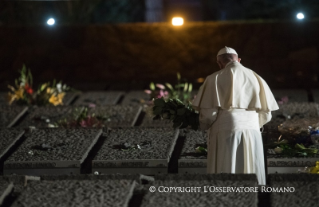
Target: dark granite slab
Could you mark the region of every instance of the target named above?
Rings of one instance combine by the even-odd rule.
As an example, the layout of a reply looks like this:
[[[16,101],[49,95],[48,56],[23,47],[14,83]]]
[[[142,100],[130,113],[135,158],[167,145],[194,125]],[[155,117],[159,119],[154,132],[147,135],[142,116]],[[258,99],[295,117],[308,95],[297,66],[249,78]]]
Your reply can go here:
[[[272,207],[280,207],[284,206],[295,207],[300,206],[305,207],[309,207],[318,206],[319,200],[319,175],[313,174],[305,174],[273,174],[269,175],[270,185],[264,190],[270,193],[270,203]],[[276,192],[276,190],[281,190],[279,189],[286,190],[286,192]]]
[[[123,99],[121,103],[123,105],[136,105],[147,104],[148,101],[150,101],[150,96],[143,91],[142,90],[140,91],[130,91],[125,94]]]
[[[4,174],[10,174],[12,173],[30,175],[53,174],[65,174],[74,173],[79,174],[81,165],[84,161],[90,151],[97,141],[103,130],[95,129],[36,129],[32,133],[28,134],[26,140],[19,147],[4,163]]]
[[[13,189],[13,184],[4,180],[1,180],[0,178],[0,206],[2,205],[6,197],[10,194]]]
[[[0,128],[12,127],[27,111],[28,109],[28,107],[20,106],[10,106],[0,105]]]
[[[141,127],[154,128],[168,128],[173,129],[173,122],[170,120],[165,119],[153,120],[153,117],[146,113],[142,121],[141,126]]]
[[[24,133],[24,131],[23,130],[13,129],[0,129],[0,159],[2,159],[14,144],[21,138]]]
[[[82,93],[80,92],[67,92],[64,97],[63,100],[63,105],[71,105],[72,101],[76,100],[74,99],[76,98]]]
[[[106,138],[102,146],[97,155],[93,160],[93,164],[92,171],[95,172],[95,171],[105,173],[136,173],[151,174],[161,172],[159,173],[167,172],[168,163],[172,154],[178,134],[178,130],[169,130],[161,128],[157,129],[141,128],[126,128],[128,129],[113,130],[105,133]],[[124,144],[130,145],[129,149],[124,149]]]
[[[61,207],[78,206],[106,206],[104,207],[113,206],[128,206],[129,201],[133,194],[135,183],[134,181],[122,180],[84,180],[80,181],[72,180],[61,180],[59,181],[43,181],[30,183],[13,204],[12,207],[25,206],[57,206]]]
[[[104,125],[107,127],[130,127],[134,126],[142,110],[142,107],[137,105],[133,106],[126,106],[116,105],[114,106],[99,106],[92,108],[89,109],[89,114],[94,114],[100,116],[105,117]]]
[[[91,92],[86,92],[80,95],[80,96],[76,101],[74,104],[75,105],[87,106],[94,105],[100,106],[107,105],[116,105],[119,101],[121,97],[122,95],[123,97],[124,92],[120,91],[102,91],[96,92],[98,91],[93,91]]]
[[[200,131],[189,130],[185,129],[184,132],[186,137],[185,140],[181,153],[180,157],[178,160],[178,172],[182,174],[187,173],[206,173],[207,171],[207,155],[197,152],[196,149],[198,146],[206,147],[207,139],[207,133]]]
[[[63,119],[76,118],[81,114],[79,113],[75,113],[75,110],[78,110],[79,112],[84,109],[81,107],[61,106],[57,106],[55,107],[33,107],[28,114],[23,120],[22,122],[18,124],[17,128],[27,128],[31,126],[38,128],[46,128],[50,125],[48,124],[53,124]]]

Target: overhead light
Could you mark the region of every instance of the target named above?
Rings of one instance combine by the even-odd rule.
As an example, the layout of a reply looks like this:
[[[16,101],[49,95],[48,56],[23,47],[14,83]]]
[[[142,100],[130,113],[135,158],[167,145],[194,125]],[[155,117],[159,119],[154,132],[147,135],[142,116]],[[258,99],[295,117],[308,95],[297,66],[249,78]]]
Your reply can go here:
[[[51,26],[55,24],[55,22],[54,18],[51,18],[47,20],[47,24]]]
[[[297,19],[301,20],[305,18],[304,14],[303,13],[299,13],[296,15]]]
[[[176,17],[172,18],[172,25],[176,26],[180,26],[184,24],[184,19],[181,17]]]

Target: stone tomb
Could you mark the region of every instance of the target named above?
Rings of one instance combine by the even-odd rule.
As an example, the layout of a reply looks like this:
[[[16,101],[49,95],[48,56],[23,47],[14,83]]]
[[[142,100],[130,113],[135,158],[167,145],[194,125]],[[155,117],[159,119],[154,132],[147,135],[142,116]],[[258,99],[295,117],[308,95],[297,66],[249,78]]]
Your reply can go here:
[[[93,160],[92,167],[92,172],[98,174],[123,173],[139,173],[147,175],[153,175],[159,173],[168,173],[168,164],[172,155],[179,131],[177,130],[169,130],[161,128],[156,129],[142,128],[126,128],[128,129],[115,130],[109,131],[105,133],[105,140],[97,155]]]
[[[102,116],[105,120],[104,125],[108,127],[130,127],[134,126],[142,110],[142,106],[126,106],[117,105],[113,106],[99,106],[92,108],[89,109],[89,114],[94,114],[100,116]]]
[[[131,91],[127,93],[126,93],[121,103],[123,105],[136,105],[147,104],[148,101],[150,101],[150,95],[145,93],[144,91]]]
[[[194,175],[174,175],[164,175],[160,178],[155,176],[155,182],[152,183],[142,201],[141,207],[146,207],[150,206],[154,207],[171,206],[182,207],[205,206],[246,206],[257,207],[258,199],[258,193],[257,180],[255,175],[231,174]],[[231,188],[239,191],[235,192],[227,191],[227,186],[230,191]]]
[[[206,174],[207,172],[207,155],[203,153],[196,152],[196,147],[201,146],[205,146],[207,141],[207,134],[201,131],[185,130],[184,130],[186,134],[185,142],[184,143],[180,157],[178,161],[178,173],[180,174],[195,173],[201,173]]]
[[[135,185],[135,181],[127,180],[57,180],[55,181],[40,181],[31,182],[12,205],[12,207],[33,206],[61,207],[78,206],[103,206],[107,207],[112,206],[117,207],[124,207],[128,206],[129,201],[132,197]]]
[[[40,179],[40,177],[34,176],[14,175],[3,175],[5,176],[0,176],[0,182],[5,182],[12,183],[14,187],[14,189],[11,195],[15,197],[16,196],[20,194],[31,181],[39,181]]]
[[[0,105],[0,128],[7,128],[11,127],[27,112],[28,108],[29,107],[19,106],[10,106]]]
[[[278,155],[268,155],[267,158],[267,164],[268,174],[279,173],[297,173],[299,169],[303,170],[305,166],[310,167],[316,166],[315,165],[316,161],[319,161],[319,155],[316,155],[316,157],[310,157],[306,158],[300,157],[281,157]]]
[[[11,129],[0,129],[0,165],[1,165],[0,169],[2,169],[3,161],[4,158],[7,154],[10,149],[21,139],[24,132],[23,130]]]
[[[311,207],[318,206],[319,202],[319,176],[315,174],[307,174],[301,173],[303,174],[275,174],[269,175],[270,187],[265,189],[270,193],[270,202],[269,206],[274,207],[280,207],[284,206],[295,207]],[[276,192],[276,190],[281,190],[285,190],[285,192]]]
[[[144,115],[141,125],[142,127],[155,128],[169,128],[173,129],[173,124],[172,120],[162,119],[153,120],[152,109],[152,108],[153,107],[149,106],[145,108],[144,109],[143,113]]]
[[[13,188],[13,184],[8,182],[4,180],[0,180],[0,206],[2,205],[6,197],[12,192]]]
[[[164,128],[169,128],[173,129],[173,122],[170,120],[163,119],[157,120],[152,120],[154,119],[146,114],[143,119],[142,123],[141,124],[142,127],[157,128],[161,128],[166,127]]]
[[[99,92],[95,91],[91,91],[93,92],[88,92],[81,94],[79,98],[76,101],[74,105],[89,106],[93,106],[98,105],[96,106],[111,105],[116,105],[119,101],[122,96],[123,96],[124,92],[120,91],[101,91]]]
[[[102,133],[102,129],[38,129],[29,134],[28,133],[26,140],[19,147],[4,163],[4,174],[12,174],[12,173],[24,175],[62,174],[80,174],[80,169],[89,152],[95,144]]]
[[[82,93],[78,92],[66,92],[66,93],[63,99],[63,105],[71,105],[72,101],[76,99],[74,98],[76,98]]]
[[[63,119],[76,118],[80,115],[80,113],[83,109],[83,107],[60,106],[55,106],[57,107],[35,107],[30,110],[30,112],[17,127],[20,128],[27,128],[31,126],[38,128],[46,128],[50,125],[48,124],[53,124]]]

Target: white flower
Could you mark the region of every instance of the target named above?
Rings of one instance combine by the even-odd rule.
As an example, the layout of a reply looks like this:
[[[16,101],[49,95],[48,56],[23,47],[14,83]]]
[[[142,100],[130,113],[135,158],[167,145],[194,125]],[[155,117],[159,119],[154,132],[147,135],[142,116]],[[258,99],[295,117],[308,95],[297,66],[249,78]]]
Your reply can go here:
[[[282,148],[278,147],[277,146],[274,150],[276,154],[281,154],[283,150]]]

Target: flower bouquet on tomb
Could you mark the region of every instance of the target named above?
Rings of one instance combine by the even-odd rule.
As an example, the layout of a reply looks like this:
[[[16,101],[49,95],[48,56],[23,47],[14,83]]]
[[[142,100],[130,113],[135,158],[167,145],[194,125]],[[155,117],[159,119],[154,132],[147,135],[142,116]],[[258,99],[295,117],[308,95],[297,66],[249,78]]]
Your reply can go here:
[[[41,84],[35,89],[33,86],[33,78],[30,69],[27,69],[24,64],[20,72],[20,77],[15,80],[15,86],[9,85],[8,87],[10,90],[7,96],[9,105],[13,104],[24,105],[53,106],[63,105],[63,99],[66,93],[71,88],[61,82],[56,82],[55,80],[51,83],[49,82]]]
[[[150,98],[149,100],[152,100],[156,98],[163,98],[164,100],[173,99],[177,99],[181,101],[186,104],[192,101],[192,95],[193,85],[192,83],[188,83],[185,79],[182,79],[180,74],[178,72],[177,74],[177,84],[173,84],[167,83],[164,84],[156,83],[151,82],[148,90],[145,90],[145,93],[149,94]],[[151,101],[147,103],[149,104],[153,103]]]
[[[71,116],[60,120],[55,123],[47,125],[49,126],[47,127],[54,128],[58,127],[61,128],[101,128],[105,127],[105,123],[109,122],[111,119],[110,117],[104,114],[101,114],[89,113],[89,109],[86,107],[82,108],[75,108],[72,113]]]
[[[293,119],[289,119],[278,126],[278,130],[281,134],[277,141],[274,142],[269,145],[268,154],[279,154],[283,156],[292,157],[306,157],[313,156],[317,155],[319,147],[319,118],[295,118]]]
[[[153,119],[164,119],[171,120],[172,123],[174,128],[178,128],[181,129],[186,128],[190,128],[196,131],[199,127],[199,114],[192,108],[191,104],[186,104],[181,101],[177,98],[173,99],[170,98],[166,100],[162,97],[163,98],[158,98],[153,100],[154,106],[153,104],[152,111]]]

